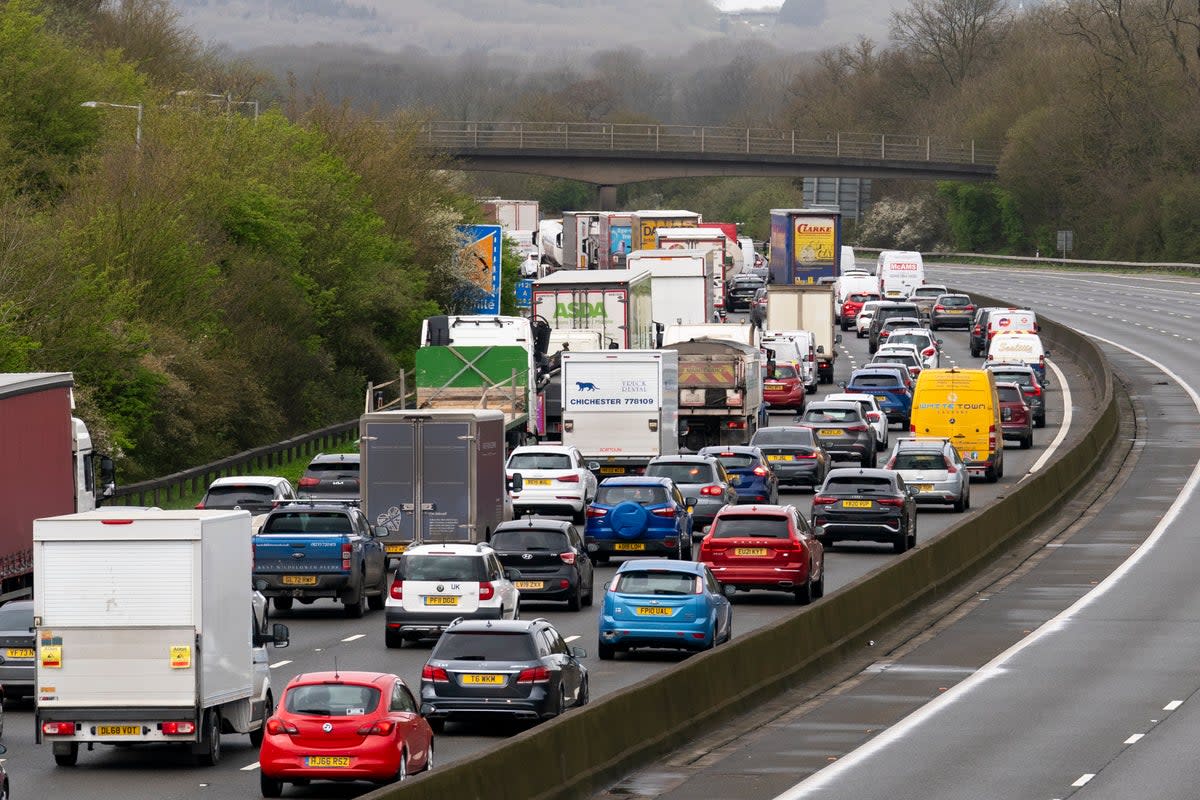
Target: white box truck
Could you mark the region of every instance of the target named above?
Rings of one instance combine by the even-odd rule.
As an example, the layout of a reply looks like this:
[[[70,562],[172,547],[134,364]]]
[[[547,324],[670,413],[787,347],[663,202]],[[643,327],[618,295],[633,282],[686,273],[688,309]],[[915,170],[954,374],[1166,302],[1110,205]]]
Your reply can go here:
[[[98,744],[188,743],[202,764],[215,765],[221,756],[220,733],[247,733],[255,747],[261,743],[264,723],[274,707],[265,643],[287,646],[288,628],[278,624],[266,635],[266,600],[252,589],[251,518],[247,511],[190,510],[176,511],[114,508],[35,520],[33,532],[35,592],[35,735],[38,743],[50,742],[58,766],[74,766],[81,744],[91,750]]]
[[[714,279],[714,261],[712,251],[686,250],[643,250],[632,253],[628,260],[631,269],[644,269],[652,273],[652,320],[664,324],[705,324],[713,321],[716,299],[724,284]]]
[[[596,462],[597,477],[641,473],[650,459],[662,455],[672,455],[678,453],[678,355],[672,351],[646,350],[607,350],[590,352],[565,352],[561,354],[563,419],[563,444],[577,447],[587,462]]]
[[[822,383],[832,383],[835,363],[837,355],[835,345],[841,342],[841,334],[835,334],[834,327],[837,322],[837,315],[834,305],[834,286],[830,284],[773,285],[769,293],[767,319],[767,329],[773,332],[781,332],[802,330],[811,331],[815,337],[818,379]]]
[[[533,288],[532,309],[534,317],[547,322],[552,329],[582,329],[597,330],[627,349],[650,349],[654,347],[656,331],[652,319],[652,273],[643,269],[607,269],[594,271],[563,270],[536,281]]]

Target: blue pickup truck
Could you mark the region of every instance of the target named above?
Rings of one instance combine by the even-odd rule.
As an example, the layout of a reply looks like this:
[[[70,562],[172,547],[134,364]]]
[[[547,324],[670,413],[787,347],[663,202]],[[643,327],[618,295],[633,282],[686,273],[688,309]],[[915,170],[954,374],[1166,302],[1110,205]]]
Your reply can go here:
[[[389,587],[384,544],[381,540],[388,533],[386,528],[373,528],[357,505],[333,503],[329,501],[292,502],[273,510],[266,516],[253,539],[255,588],[272,600],[275,608],[282,611],[292,609],[294,600],[308,605],[320,598],[334,598],[342,602],[347,616],[356,618],[363,616],[365,604],[375,611],[384,607]]]

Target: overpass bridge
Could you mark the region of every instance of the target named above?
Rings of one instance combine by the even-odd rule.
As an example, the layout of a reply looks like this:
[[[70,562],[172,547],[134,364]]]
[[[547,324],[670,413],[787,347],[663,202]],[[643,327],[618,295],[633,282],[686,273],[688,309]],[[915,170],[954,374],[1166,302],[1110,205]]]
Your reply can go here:
[[[601,209],[616,209],[616,185],[669,178],[712,176],[892,178],[949,180],[987,180],[995,177],[1001,147],[1000,142],[918,135],[840,132],[819,134],[810,131],[671,125],[557,122],[437,121],[428,123],[421,131],[427,145],[456,159],[465,170],[525,173],[578,180],[599,186]]]

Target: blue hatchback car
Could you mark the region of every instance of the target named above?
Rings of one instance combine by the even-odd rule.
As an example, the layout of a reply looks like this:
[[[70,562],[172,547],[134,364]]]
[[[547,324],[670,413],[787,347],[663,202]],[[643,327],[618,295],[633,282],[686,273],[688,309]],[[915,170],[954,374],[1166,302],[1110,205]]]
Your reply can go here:
[[[778,478],[764,452],[758,446],[711,446],[700,449],[698,455],[717,458],[730,476],[740,504],[752,503],[777,504],[779,499]]]
[[[600,483],[594,501],[588,506],[585,536],[586,547],[595,561],[602,563],[613,556],[631,556],[650,555],[682,560],[692,558],[692,521],[689,509],[695,506],[696,498],[685,498],[671,479],[662,477],[626,476],[606,479]]]
[[[911,415],[913,393],[897,370],[874,368],[863,368],[853,372],[849,381],[844,388],[847,393],[857,393],[873,395],[890,422],[900,422],[903,428],[907,429]]]
[[[704,563],[655,560],[623,562],[605,593],[599,628],[598,654],[602,660],[612,659],[617,652],[640,648],[661,648],[694,651],[710,649],[732,638],[733,611],[718,582]]]

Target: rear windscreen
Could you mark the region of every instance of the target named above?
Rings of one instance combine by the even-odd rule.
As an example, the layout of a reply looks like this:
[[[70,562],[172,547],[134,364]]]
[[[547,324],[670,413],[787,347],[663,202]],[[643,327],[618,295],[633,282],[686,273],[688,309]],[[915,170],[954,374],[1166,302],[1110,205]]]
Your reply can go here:
[[[0,606],[0,631],[30,631],[34,626],[33,604],[29,602],[17,602]]]
[[[348,534],[354,530],[350,520],[345,513],[296,512],[277,512],[268,519],[261,532],[265,534],[281,534],[323,533]]]
[[[508,470],[526,469],[564,470],[572,468],[570,455],[559,453],[520,453],[512,455],[507,466]]]
[[[424,581],[486,581],[487,577],[484,560],[478,556],[454,555],[410,554],[401,558],[398,574],[401,580]]]
[[[997,382],[1010,382],[1019,384],[1024,388],[1032,388],[1032,383],[1031,374],[1026,372],[1007,372],[996,370],[991,370]]]
[[[764,428],[757,431],[751,439],[751,444],[755,446],[772,445],[788,445],[814,447],[814,443],[812,431],[806,428]]]
[[[901,334],[892,334],[888,339],[888,344],[912,344],[922,348],[929,346],[930,342],[928,338],[919,334],[899,333]]]
[[[718,518],[710,533],[715,539],[728,538],[755,537],[786,539],[790,536],[788,519],[783,516],[751,515],[725,515]]]
[[[255,505],[270,504],[274,497],[274,490],[270,487],[246,486],[220,486],[211,488],[204,499],[204,508],[228,508],[248,504]]]
[[[916,317],[919,311],[916,305],[909,304],[903,306],[879,308],[876,313],[881,319],[885,319],[895,317]]]
[[[491,661],[526,661],[535,659],[537,655],[530,637],[526,632],[505,633],[495,632],[448,632],[441,635],[431,655],[431,659],[446,660]]]
[[[999,399],[1004,402],[1021,402],[1023,399],[1023,394],[1019,388],[1001,386],[997,388]]]
[[[504,530],[493,534],[491,542],[493,548],[499,551],[541,551],[557,553],[565,552],[570,548],[566,535],[559,531],[530,529],[528,530]]]
[[[847,388],[859,389],[866,388],[893,389],[900,388],[900,382],[898,377],[887,375],[872,375],[870,376],[861,376],[853,378]]]
[[[730,453],[717,455],[717,457],[727,470],[747,470],[753,468],[757,462],[757,457],[747,454]]]
[[[659,505],[667,503],[667,490],[661,486],[619,486],[602,486],[598,489],[595,503],[607,505],[616,505],[622,502],[635,502],[643,506],[654,505]]]
[[[674,572],[642,570],[635,570],[617,574],[612,591],[628,594],[663,595],[688,595],[700,593],[701,580],[697,575],[681,572]]]
[[[876,355],[869,364],[897,364],[905,366],[910,366],[915,365],[916,361],[911,355],[893,354]]]
[[[360,716],[374,711],[379,703],[381,694],[377,687],[346,684],[315,684],[297,686],[287,689],[285,708],[292,714],[320,716]]]
[[[773,372],[763,369],[764,378],[768,380],[775,380],[794,379],[798,377],[795,368],[791,366],[777,366]]]
[[[823,490],[843,493],[893,491],[893,486],[889,478],[883,477],[876,477],[856,475],[843,477],[831,477],[827,481]]]
[[[939,453],[900,453],[895,458],[892,468],[898,470],[945,470],[945,465],[944,457]]]
[[[970,304],[969,297],[960,295],[944,295],[938,299],[938,303],[945,307],[963,307]]]
[[[851,423],[862,421],[858,409],[808,409],[802,419],[806,422],[814,422]]]
[[[323,479],[330,478],[354,478],[358,477],[360,470],[358,463],[343,462],[345,463],[316,463],[308,465],[306,475]]]
[[[677,484],[693,484],[714,481],[713,467],[709,464],[701,463],[657,463],[648,465],[645,472],[646,476],[669,478]]]

